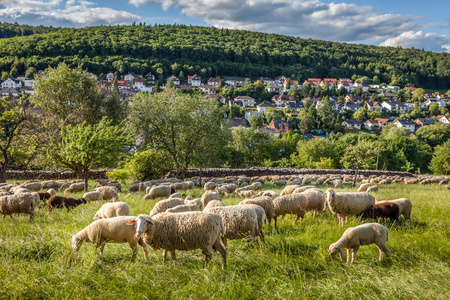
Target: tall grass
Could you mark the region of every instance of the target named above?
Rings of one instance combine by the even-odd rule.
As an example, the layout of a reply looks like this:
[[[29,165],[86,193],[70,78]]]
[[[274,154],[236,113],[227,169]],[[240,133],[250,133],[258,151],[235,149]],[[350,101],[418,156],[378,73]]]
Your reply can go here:
[[[87,226],[102,203],[90,203],[80,206],[68,213],[64,210],[48,211],[44,205],[39,208],[33,221],[29,221],[26,215],[17,216],[15,223],[8,219],[0,221],[0,298],[11,299],[167,299],[305,299],[331,298],[374,299],[450,299],[450,194],[444,187],[436,185],[411,185],[395,184],[380,187],[380,191],[375,195],[378,200],[393,199],[403,197],[409,198],[413,204],[412,218],[409,222],[402,218],[395,224],[383,223],[390,230],[388,245],[393,257],[378,262],[378,250],[375,245],[361,247],[354,265],[346,265],[336,257],[330,258],[327,253],[328,246],[339,239],[346,228],[360,224],[360,220],[351,217],[344,227],[339,227],[333,215],[315,216],[308,212],[302,223],[293,224],[294,217],[288,216],[276,231],[272,226],[264,225],[267,245],[266,249],[249,247],[245,241],[230,241],[228,248],[228,268],[222,271],[220,255],[214,253],[212,263],[206,265],[200,251],[177,252],[178,261],[162,263],[162,251],[150,251],[149,261],[145,261],[140,247],[136,261],[131,260],[132,251],[127,244],[106,244],[104,257],[98,257],[93,244],[84,244],[78,254],[73,255],[71,247],[71,235]],[[130,205],[132,215],[149,212],[156,201],[144,201],[142,195],[121,193],[119,198]],[[235,196],[230,196],[223,201],[227,204],[236,204],[241,200]],[[187,193],[196,196],[202,195],[203,190],[195,189]],[[269,184],[265,184],[264,189],[281,190]],[[352,190],[348,188],[336,191]]]

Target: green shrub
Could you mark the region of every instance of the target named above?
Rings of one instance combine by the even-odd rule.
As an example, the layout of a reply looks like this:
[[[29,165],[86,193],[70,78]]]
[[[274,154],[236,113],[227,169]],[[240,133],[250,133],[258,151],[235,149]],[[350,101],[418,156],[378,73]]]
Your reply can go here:
[[[129,171],[121,169],[120,169],[109,172],[107,172],[106,175],[109,179],[120,181],[124,181],[128,179],[132,175]]]
[[[128,170],[135,178],[142,181],[146,180],[162,178],[167,172],[171,170],[173,165],[170,156],[163,152],[159,151],[150,150],[146,150],[135,153],[136,154],[129,158],[124,167],[124,169]]]

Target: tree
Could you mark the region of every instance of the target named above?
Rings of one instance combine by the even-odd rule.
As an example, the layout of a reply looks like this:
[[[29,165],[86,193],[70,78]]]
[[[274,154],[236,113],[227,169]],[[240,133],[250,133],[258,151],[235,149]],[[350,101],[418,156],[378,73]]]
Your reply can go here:
[[[265,110],[264,115],[266,119],[269,124],[273,121],[271,120],[285,120],[285,115],[283,111],[270,107]]]
[[[333,122],[333,120],[335,116],[336,111],[334,110],[332,102],[330,101],[328,96],[326,96],[321,102],[322,104],[318,109],[317,111],[320,116],[321,120],[323,124],[323,128],[328,132],[329,132],[334,129]]]
[[[234,118],[243,118],[245,116],[245,112],[240,106],[236,105],[232,105],[230,108],[229,116],[228,117],[229,119]]]
[[[374,169],[377,155],[377,143],[375,142],[361,140],[356,145],[347,147],[344,154],[342,158],[342,162],[346,168],[354,167],[356,169],[353,182],[353,186],[355,186],[358,174],[359,168],[370,169]]]
[[[448,124],[440,123],[440,122],[435,124],[427,126],[423,126],[416,131],[416,135],[419,140],[429,145],[434,148],[435,146],[443,144],[450,139],[450,127]]]
[[[176,87],[174,82],[172,78],[169,78],[166,83],[166,87],[164,88],[169,89],[175,89]]]
[[[104,109],[105,114],[111,121],[112,125],[116,125],[120,123],[126,119],[128,106],[126,101],[121,101],[120,96],[120,92],[118,88],[117,77],[113,81],[110,92],[109,96],[105,98]]]
[[[214,99],[210,99],[198,94],[180,94],[169,90],[164,93],[153,95],[141,93],[136,96],[131,104],[130,119],[130,126],[143,133],[146,138],[151,141],[152,148],[158,151],[164,151],[169,154],[177,170],[177,174],[184,176],[185,171],[196,158],[195,152],[199,151],[213,151],[214,147],[203,147],[206,143],[206,138],[208,143],[214,143],[221,136],[229,133],[229,128],[223,124],[223,116],[220,108],[218,104]]]
[[[118,125],[112,126],[110,122],[106,117],[96,124],[88,124],[86,121],[80,124],[61,124],[61,141],[57,143],[58,152],[48,152],[49,156],[57,163],[62,162],[73,166],[73,169],[81,169],[83,172],[86,192],[88,188],[88,175],[90,169],[101,167],[114,167],[117,162],[121,157],[124,147],[129,144],[129,140],[127,132],[123,130],[123,126]]]
[[[260,116],[252,115],[249,120],[249,122],[252,128],[256,128],[255,129],[264,127],[262,119]]]
[[[415,101],[419,101],[419,102],[424,100],[425,99],[424,94],[425,96],[425,90],[421,88],[416,89],[413,93],[412,100]]]
[[[431,104],[428,110],[430,115],[432,116],[437,114],[439,110],[439,107],[437,103],[432,103],[434,104]]]
[[[353,114],[353,119],[363,121],[361,120],[366,120],[368,117],[368,112],[367,108],[363,108],[358,110]]]
[[[435,173],[440,174],[446,174],[446,175],[450,173],[450,140],[448,140],[442,145],[436,146],[435,149],[430,165],[430,169]]]
[[[310,133],[313,128],[314,124],[314,120],[305,110],[301,110],[299,113],[298,117],[299,121],[298,127],[301,133]]]

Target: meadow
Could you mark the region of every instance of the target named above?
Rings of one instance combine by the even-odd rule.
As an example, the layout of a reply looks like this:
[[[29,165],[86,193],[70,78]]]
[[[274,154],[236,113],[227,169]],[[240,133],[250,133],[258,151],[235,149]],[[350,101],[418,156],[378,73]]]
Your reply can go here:
[[[304,221],[293,224],[294,217],[287,216],[283,224],[280,220],[278,230],[272,226],[264,225],[267,245],[265,249],[250,246],[243,240],[228,241],[228,267],[222,270],[220,254],[214,253],[210,264],[206,265],[200,250],[188,252],[177,252],[178,261],[162,263],[162,250],[156,251],[149,250],[149,260],[145,261],[141,247],[134,262],[131,258],[132,251],[127,244],[106,244],[104,257],[97,256],[93,244],[83,244],[79,253],[73,254],[71,247],[71,236],[90,224],[95,213],[103,203],[93,202],[79,206],[72,211],[60,210],[49,212],[42,202],[31,223],[28,215],[15,216],[16,223],[7,218],[0,221],[0,299],[212,299],[331,299],[335,298],[356,299],[450,299],[450,193],[444,186],[392,184],[380,186],[380,191],[374,194],[378,201],[405,197],[411,200],[413,204],[411,220],[404,220],[403,216],[393,224],[379,220],[390,230],[387,245],[393,255],[379,263],[378,256],[379,252],[375,245],[360,247],[355,264],[347,265],[337,257],[330,258],[327,251],[330,244],[338,240],[346,228],[363,223],[358,218],[350,218],[342,228],[329,212],[320,217],[307,212]],[[131,214],[148,213],[156,202],[144,200],[142,195],[122,192],[119,198],[131,206]],[[226,204],[236,204],[241,200],[235,195],[223,199]],[[197,188],[186,193],[195,197],[202,194],[203,190]],[[271,189],[280,192],[281,188],[264,183],[263,189]],[[335,191],[350,191],[356,188],[344,187]],[[71,196],[81,197],[82,192]]]

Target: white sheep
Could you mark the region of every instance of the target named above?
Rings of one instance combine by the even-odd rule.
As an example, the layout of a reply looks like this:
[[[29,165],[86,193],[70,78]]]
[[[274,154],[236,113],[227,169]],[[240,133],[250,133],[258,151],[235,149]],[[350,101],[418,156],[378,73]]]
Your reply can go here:
[[[103,196],[101,192],[97,191],[91,191],[93,192],[88,192],[83,195],[82,198],[84,198],[87,202],[96,201],[101,201],[103,200]]]
[[[365,184],[361,184],[357,191],[360,192],[366,192],[368,188],[372,186],[372,184],[368,183],[363,183]]]
[[[401,215],[403,214],[406,219],[410,219],[412,207],[412,204],[410,200],[406,198],[400,198],[398,199],[381,201],[377,201],[377,203],[390,202],[397,204],[399,207],[399,215]]]
[[[152,217],[145,215],[140,215],[136,218],[128,223],[131,225],[136,223],[136,232],[135,236],[139,237],[142,236],[145,243],[149,245],[152,250],[163,249],[163,262],[166,262],[167,253],[171,252],[172,260],[176,260],[175,250],[187,251],[197,249],[201,249],[207,263],[212,257],[212,249],[213,247],[219,251],[222,256],[222,267],[225,267],[227,251],[222,245],[219,238],[221,234],[225,234],[225,228],[220,215],[203,212],[184,212],[182,213],[161,213]]]
[[[300,188],[300,185],[293,184],[285,186],[283,190],[281,191],[280,195],[286,195],[291,194],[298,188]]]
[[[160,197],[164,197],[166,198],[170,196],[172,190],[170,186],[164,185],[160,185],[162,186],[153,186],[146,189],[149,189],[147,193],[144,197],[145,200],[160,198]]]
[[[340,224],[342,227],[344,223],[344,217],[346,218],[349,216],[356,216],[360,214],[370,207],[371,205],[375,204],[375,200],[374,196],[365,192],[345,192],[335,193],[333,189],[329,188],[323,195],[326,195],[327,199],[328,206],[331,212],[337,216]]]
[[[17,213],[21,213],[30,214],[30,220],[32,220],[34,216],[35,198],[29,193],[21,193],[23,194],[18,194],[7,196],[0,197],[0,213],[3,214],[3,219],[5,219],[6,215],[9,215],[14,222],[12,214]]]
[[[202,195],[201,199],[203,207],[205,207],[208,203],[209,201],[214,200],[220,200],[221,202],[221,197],[218,193],[208,190]]]
[[[263,229],[263,224],[266,223],[267,218],[266,214],[264,210],[261,206],[254,204],[239,204],[239,205],[252,209],[256,212],[257,217],[257,221],[258,229],[257,233],[261,240],[263,246],[264,248],[265,243],[265,239]]]
[[[97,248],[100,247],[100,254],[103,256],[104,247],[107,242],[118,243],[128,243],[133,251],[132,259],[136,257],[138,250],[137,243],[143,248],[145,258],[148,259],[148,253],[146,245],[141,237],[135,235],[137,229],[136,225],[131,226],[127,224],[137,218],[133,216],[119,216],[117,217],[97,220],[92,223],[76,234],[72,238],[72,247],[74,251],[78,251],[85,240],[96,245]]]
[[[201,199],[197,198],[198,199],[190,199],[186,198],[184,201],[184,204],[190,205],[191,204],[197,205],[201,211],[204,207],[202,202]]]
[[[286,214],[291,214],[298,215],[294,223],[299,219],[303,219],[305,212],[306,212],[307,200],[306,196],[301,194],[294,194],[279,196],[273,200],[274,206],[274,212],[277,217],[282,216],[283,221]]]
[[[130,214],[130,208],[127,203],[121,202],[114,202],[112,203],[105,203],[96,213],[94,217],[94,219],[98,219],[111,218],[119,216],[129,216]]]
[[[313,211],[315,216],[316,212],[319,213],[323,214],[323,211],[325,203],[325,198],[323,195],[323,191],[319,189],[315,188],[310,188],[300,194],[304,195],[307,199],[307,204],[305,208],[305,211]]]
[[[179,205],[183,205],[184,204],[184,200],[177,198],[170,198],[172,199],[168,199],[162,200],[156,203],[152,210],[150,211],[150,215],[151,217],[155,215],[166,211],[167,209],[172,208]]]
[[[267,196],[272,198],[272,200],[280,196],[277,192],[271,190],[268,190],[260,192],[257,196]]]
[[[385,253],[388,258],[391,254],[385,243],[388,241],[388,232],[387,228],[380,224],[376,223],[367,223],[355,227],[351,227],[346,230],[345,231],[342,236],[337,242],[330,245],[329,250],[329,254],[332,256],[339,252],[341,260],[344,261],[343,249],[347,248],[347,264],[350,264],[350,255],[353,249],[353,252],[351,261],[352,265],[356,258],[356,255],[361,245],[365,245],[376,244],[380,252],[379,260],[381,261]]]
[[[214,190],[217,186],[218,185],[214,182],[207,182],[206,184],[205,182],[204,189],[205,191],[212,190]]]
[[[197,205],[193,204],[186,204],[182,205],[178,205],[172,208],[167,209],[166,212],[169,213],[176,213],[192,211],[200,211],[199,207]]]
[[[112,186],[102,186],[94,189],[94,191],[96,191],[101,192],[102,196],[102,200],[112,200],[112,202],[120,201],[119,200],[119,196],[116,188]]]
[[[211,202],[210,200],[206,206],[205,205],[205,209],[207,212],[210,208],[222,206],[226,206],[222,201],[218,200],[211,200]]]
[[[241,191],[237,194],[242,198],[250,198],[254,196],[255,196],[255,191],[253,190],[244,190],[242,191]]]
[[[85,186],[84,182],[79,182],[75,183],[72,183],[64,192],[64,194],[76,192],[84,191]]]
[[[48,190],[47,189],[47,193],[48,193],[52,196],[56,195],[56,190],[52,188]]]
[[[45,181],[43,182],[42,183],[42,189],[58,189],[59,187],[57,182],[55,181]]]
[[[238,204],[240,205],[249,204],[253,204],[261,206],[264,209],[265,213],[270,225],[272,217],[274,220],[275,228],[277,224],[277,217],[274,210],[274,204],[272,198],[268,196],[260,196],[251,199],[247,199],[243,200]]]
[[[378,186],[374,185],[370,186],[369,188],[367,188],[366,192],[370,193],[371,192],[378,192],[379,188]]]
[[[255,182],[251,184],[253,187],[255,191],[263,189],[262,188],[262,183],[260,182]]]
[[[220,186],[215,188],[215,192],[225,196],[226,197],[228,197],[228,189],[224,186]]]

